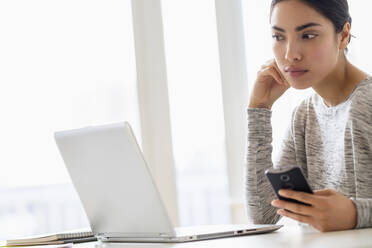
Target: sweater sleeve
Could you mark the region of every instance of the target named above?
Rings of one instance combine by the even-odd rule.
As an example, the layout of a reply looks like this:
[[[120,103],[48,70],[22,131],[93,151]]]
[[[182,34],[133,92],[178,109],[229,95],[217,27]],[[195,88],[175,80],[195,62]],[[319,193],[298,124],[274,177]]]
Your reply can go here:
[[[264,173],[267,169],[273,166],[272,159],[272,136],[271,115],[271,111],[267,109],[252,108],[248,108],[248,134],[246,160],[245,178],[246,196],[246,205],[249,221],[255,224],[274,224],[280,219],[280,215],[276,214],[277,209],[271,205],[271,201],[276,198],[271,186]],[[278,162],[278,166],[282,165],[295,164],[295,154],[293,141],[290,130],[285,137]]]
[[[355,228],[365,228],[372,227],[372,199],[362,198],[351,198],[355,204],[357,209],[357,224]]]

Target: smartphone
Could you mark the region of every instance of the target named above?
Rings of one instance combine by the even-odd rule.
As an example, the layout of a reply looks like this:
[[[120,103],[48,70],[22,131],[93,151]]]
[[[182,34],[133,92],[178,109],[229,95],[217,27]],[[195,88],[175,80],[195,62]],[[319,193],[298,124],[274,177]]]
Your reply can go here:
[[[280,196],[277,192],[281,189],[292,189],[292,190],[305,192],[313,195],[313,192],[302,172],[299,167],[284,167],[282,168],[271,168],[265,171],[265,174],[272,186],[277,197],[282,200],[308,205],[310,205],[293,199]]]

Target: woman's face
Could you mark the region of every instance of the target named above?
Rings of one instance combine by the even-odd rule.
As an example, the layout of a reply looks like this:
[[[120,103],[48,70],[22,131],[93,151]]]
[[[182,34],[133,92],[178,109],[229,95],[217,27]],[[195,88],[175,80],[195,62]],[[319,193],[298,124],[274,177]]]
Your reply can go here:
[[[339,49],[339,35],[336,36],[334,27],[331,21],[326,18],[312,8],[299,1],[293,0],[286,0],[275,5],[271,17],[271,21],[273,40],[273,50],[278,67],[285,78],[292,87],[298,89],[305,89],[313,86],[325,79],[336,67],[339,55],[343,50]]]

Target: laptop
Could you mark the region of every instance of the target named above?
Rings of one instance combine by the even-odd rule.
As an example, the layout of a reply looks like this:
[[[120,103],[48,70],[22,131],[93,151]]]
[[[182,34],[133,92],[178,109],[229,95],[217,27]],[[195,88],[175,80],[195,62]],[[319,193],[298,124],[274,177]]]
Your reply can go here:
[[[282,227],[282,225],[212,225],[188,227],[174,227],[167,212],[156,185],[137,142],[129,123],[123,122],[56,132],[55,137],[56,142],[74,186],[78,194],[89,221],[92,231],[100,241],[117,242],[183,242],[218,238],[272,232]]]

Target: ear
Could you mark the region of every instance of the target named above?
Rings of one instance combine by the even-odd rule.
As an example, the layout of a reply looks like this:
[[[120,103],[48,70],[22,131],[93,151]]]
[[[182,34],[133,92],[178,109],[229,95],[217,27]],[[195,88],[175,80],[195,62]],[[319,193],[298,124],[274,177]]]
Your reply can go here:
[[[340,50],[344,50],[347,46],[349,42],[351,34],[350,35],[351,26],[349,22],[346,22],[344,25],[343,29],[340,33],[340,38],[341,38],[340,42],[340,46],[339,48]]]

